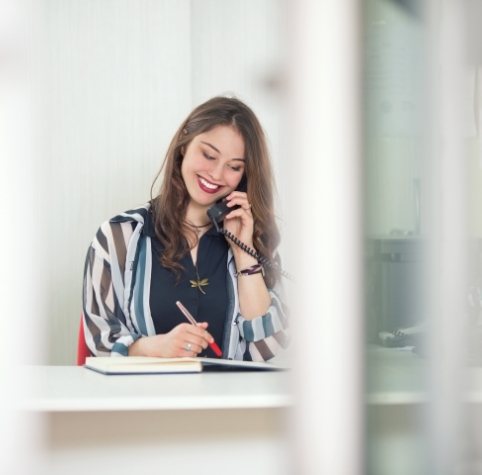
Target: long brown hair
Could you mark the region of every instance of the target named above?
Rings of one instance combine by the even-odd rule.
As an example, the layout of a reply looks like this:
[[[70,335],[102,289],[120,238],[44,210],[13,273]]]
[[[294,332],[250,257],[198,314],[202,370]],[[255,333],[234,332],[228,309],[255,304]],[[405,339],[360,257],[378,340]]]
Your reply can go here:
[[[281,238],[275,220],[273,200],[274,182],[265,135],[257,118],[251,109],[238,99],[225,97],[214,97],[194,109],[179,127],[170,144],[163,164],[155,179],[151,189],[152,196],[155,183],[164,169],[164,174],[159,194],[151,200],[156,235],[166,249],[161,256],[161,264],[175,272],[179,276],[182,267],[179,261],[189,250],[189,245],[179,236],[191,236],[193,232],[186,224],[184,220],[190,198],[181,174],[182,152],[196,136],[221,125],[232,126],[243,137],[245,148],[245,167],[244,176],[247,181],[247,193],[254,220],[253,242],[257,251],[271,260],[275,259],[275,251]],[[267,267],[265,277],[268,286],[273,286],[279,276],[276,270]],[[197,244],[197,239],[194,235],[188,242]]]

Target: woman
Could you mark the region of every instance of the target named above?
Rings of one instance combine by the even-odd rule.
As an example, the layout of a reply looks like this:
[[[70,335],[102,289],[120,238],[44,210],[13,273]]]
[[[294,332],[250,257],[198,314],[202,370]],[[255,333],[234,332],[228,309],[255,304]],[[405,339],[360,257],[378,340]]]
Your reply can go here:
[[[181,125],[171,141],[163,166],[164,175],[159,194],[143,207],[120,214],[101,226],[88,251],[85,267],[83,298],[85,338],[88,346],[93,355],[137,355],[162,357],[213,356],[208,345],[214,341],[221,346],[224,359],[266,360],[272,358],[279,348],[285,346],[286,314],[276,288],[280,278],[277,267],[263,266],[253,257],[216,230],[206,212],[218,199],[225,198],[229,212],[224,218],[223,227],[243,243],[274,262],[279,238],[273,210],[273,178],[265,138],[259,122],[251,109],[237,99],[216,97],[197,107]],[[189,324],[174,304],[180,300],[199,322],[197,326]]]

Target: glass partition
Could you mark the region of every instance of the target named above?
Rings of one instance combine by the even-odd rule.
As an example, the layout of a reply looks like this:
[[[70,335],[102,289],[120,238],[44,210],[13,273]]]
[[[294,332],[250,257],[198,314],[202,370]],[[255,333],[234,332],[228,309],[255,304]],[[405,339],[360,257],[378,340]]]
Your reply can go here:
[[[423,337],[426,320],[424,309],[424,284],[423,280],[425,223],[422,214],[424,204],[423,193],[426,184],[422,178],[426,145],[423,119],[424,101],[423,86],[426,73],[424,58],[425,50],[425,24],[420,7],[407,2],[371,0],[365,2],[363,68],[364,190],[366,355],[366,379],[367,395],[366,418],[366,469],[369,474],[427,474],[421,419],[426,389],[425,360],[419,355],[425,351]]]
[[[480,473],[480,441],[481,321],[481,204],[480,85],[479,69],[481,45],[475,18],[480,18],[480,6],[475,2],[416,2],[400,0],[366,0],[364,4],[363,103],[364,153],[364,210],[366,350],[366,474]]]

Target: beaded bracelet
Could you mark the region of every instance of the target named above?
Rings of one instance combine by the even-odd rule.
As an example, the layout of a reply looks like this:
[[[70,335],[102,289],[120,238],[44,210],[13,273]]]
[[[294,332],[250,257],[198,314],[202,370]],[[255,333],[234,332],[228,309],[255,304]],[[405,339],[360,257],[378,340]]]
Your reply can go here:
[[[247,276],[256,274],[261,273],[264,277],[264,269],[262,265],[263,264],[257,263],[250,267],[239,271],[234,274],[236,277],[243,276]]]

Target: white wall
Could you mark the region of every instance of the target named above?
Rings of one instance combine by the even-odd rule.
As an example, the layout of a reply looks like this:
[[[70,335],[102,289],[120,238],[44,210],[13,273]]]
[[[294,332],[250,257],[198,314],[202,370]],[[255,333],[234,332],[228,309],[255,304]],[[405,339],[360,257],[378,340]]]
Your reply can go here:
[[[43,0],[40,9],[42,34],[37,46],[37,122],[38,126],[35,205],[38,210],[44,277],[45,312],[48,317],[45,324],[48,352],[46,362],[54,364],[71,364],[75,361],[77,329],[81,307],[81,289],[84,256],[90,241],[100,223],[118,212],[141,204],[149,198],[150,187],[172,135],[181,121],[195,105],[214,95],[229,92],[245,100],[258,114],[269,136],[276,169],[281,169],[281,104],[276,92],[266,86],[281,67],[282,58],[280,16],[281,1],[191,0],[103,0]]]
[[[286,58],[289,41],[286,32],[286,2],[282,0],[193,0],[191,20],[192,70],[192,98],[194,105],[218,94],[232,94],[245,101],[252,107],[259,118],[266,132],[273,159],[276,179],[279,191],[279,211],[286,209],[286,197],[281,192],[284,188],[288,142],[287,134],[283,132],[287,124],[285,96],[287,71]]]

